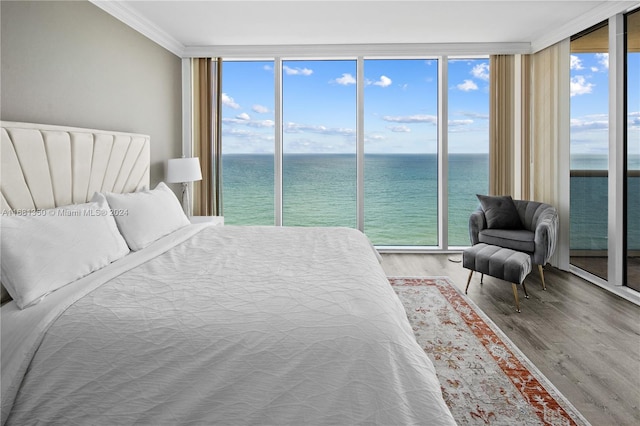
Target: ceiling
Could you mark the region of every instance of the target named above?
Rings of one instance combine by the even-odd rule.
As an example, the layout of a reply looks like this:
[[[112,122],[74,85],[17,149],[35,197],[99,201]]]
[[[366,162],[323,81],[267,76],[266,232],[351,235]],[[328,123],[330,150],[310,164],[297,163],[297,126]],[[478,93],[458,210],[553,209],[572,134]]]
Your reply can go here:
[[[579,0],[557,1],[532,0],[524,1],[369,1],[305,0],[289,1],[245,0],[225,1],[218,0],[200,1],[94,1],[94,3],[180,56],[188,56],[189,51],[227,47],[303,45],[438,44],[457,44],[512,45],[518,50],[536,51],[616,14],[640,4],[636,1],[583,1]]]

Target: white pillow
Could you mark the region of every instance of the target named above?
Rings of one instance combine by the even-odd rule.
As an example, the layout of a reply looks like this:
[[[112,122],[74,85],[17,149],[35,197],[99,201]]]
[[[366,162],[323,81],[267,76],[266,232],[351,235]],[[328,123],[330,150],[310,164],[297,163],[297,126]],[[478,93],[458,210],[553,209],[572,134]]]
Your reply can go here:
[[[166,184],[160,182],[155,189],[123,194],[108,193],[104,194],[112,210],[119,229],[131,250],[136,251],[146,247],[158,239],[178,229],[190,224],[176,196]],[[93,197],[101,196],[97,194]]]
[[[106,201],[94,202],[26,213],[32,214],[5,216],[1,217],[1,281],[20,309],[36,303],[49,293],[95,271],[124,256],[129,252],[126,242],[119,233]]]

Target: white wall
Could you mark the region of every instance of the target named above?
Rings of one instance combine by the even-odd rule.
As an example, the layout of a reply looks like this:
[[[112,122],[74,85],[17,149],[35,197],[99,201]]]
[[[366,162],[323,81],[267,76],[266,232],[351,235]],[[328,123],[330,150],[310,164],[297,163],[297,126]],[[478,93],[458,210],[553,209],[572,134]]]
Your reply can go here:
[[[1,17],[0,82],[0,116],[2,120],[43,123],[148,134],[151,138],[151,186],[164,178],[164,162],[169,158],[181,156],[182,125],[181,120],[181,59],[171,53],[87,1],[2,1],[0,8]]]

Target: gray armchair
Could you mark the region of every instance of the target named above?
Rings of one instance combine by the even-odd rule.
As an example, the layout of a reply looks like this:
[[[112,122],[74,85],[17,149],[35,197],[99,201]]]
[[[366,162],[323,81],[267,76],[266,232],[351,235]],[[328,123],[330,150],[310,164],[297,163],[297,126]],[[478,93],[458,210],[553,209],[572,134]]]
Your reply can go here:
[[[469,229],[471,244],[485,243],[526,253],[530,255],[532,264],[538,265],[538,269],[541,277],[543,288],[546,289],[543,271],[543,267],[554,253],[557,244],[558,226],[558,216],[556,208],[548,204],[533,201],[513,200],[522,224],[523,229],[488,229],[487,221],[483,210],[481,206],[471,214],[469,221]]]

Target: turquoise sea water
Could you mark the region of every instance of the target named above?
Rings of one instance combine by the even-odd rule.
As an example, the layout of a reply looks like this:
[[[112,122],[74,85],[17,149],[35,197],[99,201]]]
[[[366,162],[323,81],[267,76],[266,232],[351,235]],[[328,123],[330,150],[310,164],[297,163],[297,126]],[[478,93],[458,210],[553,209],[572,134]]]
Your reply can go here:
[[[376,245],[416,245],[435,246],[438,240],[437,215],[437,156],[433,154],[367,154],[364,161],[365,189],[365,232]],[[348,154],[289,154],[283,156],[283,224],[287,226],[339,226],[356,227],[356,156]],[[225,223],[241,225],[274,225],[274,155],[238,154],[223,155],[223,203]],[[449,246],[469,245],[468,226],[469,214],[479,205],[475,194],[486,194],[488,190],[488,154],[450,154],[449,159]],[[572,221],[571,248],[594,249],[606,246],[606,209],[590,207],[606,205],[607,189],[606,178],[586,177],[572,179]],[[640,212],[640,178],[635,178],[630,186],[629,212]],[[572,169],[591,169],[601,167],[601,159],[576,157],[572,163]],[[640,238],[640,222],[630,217],[630,223]],[[640,240],[631,238],[629,243],[640,247]]]

